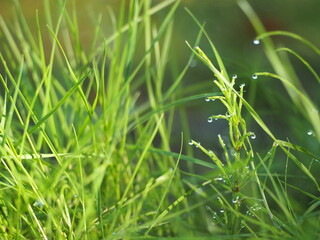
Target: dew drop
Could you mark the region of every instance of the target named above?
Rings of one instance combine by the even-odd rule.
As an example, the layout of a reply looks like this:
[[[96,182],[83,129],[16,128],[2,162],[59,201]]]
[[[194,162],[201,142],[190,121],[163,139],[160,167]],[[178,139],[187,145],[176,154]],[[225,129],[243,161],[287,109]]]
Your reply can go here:
[[[211,101],[210,100],[210,98],[206,97],[205,100],[207,102]]]
[[[221,207],[219,211],[222,213],[224,213],[225,210],[222,208]]]
[[[191,145],[193,145],[193,140],[189,140],[188,144]]]
[[[213,219],[216,219],[217,213],[215,212],[213,212],[213,217],[212,215]]]
[[[208,123],[211,123],[213,121],[212,117],[210,117],[207,119]]]
[[[209,156],[213,156],[214,154],[212,150],[209,150],[208,152]]]
[[[260,40],[256,39],[254,41],[253,39],[253,44],[258,45],[260,44]]]
[[[237,198],[232,199],[232,203],[236,204],[237,202],[238,204],[239,196],[235,197]]]
[[[197,65],[197,62],[194,60],[192,60],[189,64],[190,67],[193,68]]]
[[[252,79],[257,79],[259,77],[255,74],[253,74],[252,77]]]
[[[256,135],[254,134],[249,137],[252,139],[256,139]]]
[[[41,199],[39,199],[35,201],[33,205],[33,206],[41,208],[45,205],[44,201]]]
[[[313,135],[313,131],[312,130],[308,130],[307,133],[307,135],[312,136]]]
[[[245,87],[245,83],[243,83],[240,85],[240,89],[241,88]]]
[[[235,73],[232,78],[235,79],[237,78],[237,75]]]
[[[215,101],[214,97],[213,99],[212,97],[211,101]]]

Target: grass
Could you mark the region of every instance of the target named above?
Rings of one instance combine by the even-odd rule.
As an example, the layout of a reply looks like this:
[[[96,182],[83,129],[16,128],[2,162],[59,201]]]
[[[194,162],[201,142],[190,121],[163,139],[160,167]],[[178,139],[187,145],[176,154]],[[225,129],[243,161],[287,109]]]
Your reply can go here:
[[[280,80],[291,98],[293,107],[309,124],[311,130],[301,136],[302,142],[311,138],[314,148],[286,139],[279,139],[264,120],[259,111],[246,98],[247,86],[235,75],[229,74],[222,58],[203,26],[191,12],[187,10],[199,31],[193,44],[187,43],[191,55],[183,68],[170,57],[173,50],[171,43],[174,36],[174,17],[181,1],[167,0],[152,4],[149,0],[122,2],[118,13],[109,12],[112,34],[104,32],[102,18],[95,18],[90,45],[87,49],[83,45],[74,1],[61,1],[54,7],[44,0],[44,18],[37,12],[33,29],[25,18],[18,2],[15,2],[15,23],[9,23],[0,18],[1,62],[0,132],[1,136],[0,207],[0,239],[146,239],[170,237],[176,239],[245,239],[319,239],[319,147],[320,135],[318,106],[304,89],[285,52],[297,58],[319,84],[319,77],[314,67],[293,49],[283,47],[276,49],[271,37],[275,35],[287,36],[309,46],[316,54],[320,52],[317,47],[298,35],[281,31],[267,33],[254,11],[245,0],[239,0],[238,4],[251,21],[257,32],[259,40],[275,72],[253,72],[253,82],[268,79]],[[228,131],[212,138],[221,148],[209,149],[192,136],[191,129],[196,128],[187,117],[187,104],[199,99],[215,105],[219,101],[225,109],[221,113],[209,115],[208,122],[225,121]],[[198,58],[212,73],[214,92],[188,91],[182,84],[193,58]],[[201,45],[206,39],[213,53],[202,51]],[[264,144],[261,135],[270,139],[271,145]],[[189,89],[202,89],[196,82]],[[178,124],[183,130],[181,134],[176,131]],[[156,22],[154,15],[161,17],[162,21]],[[199,166],[207,171],[198,171]]]

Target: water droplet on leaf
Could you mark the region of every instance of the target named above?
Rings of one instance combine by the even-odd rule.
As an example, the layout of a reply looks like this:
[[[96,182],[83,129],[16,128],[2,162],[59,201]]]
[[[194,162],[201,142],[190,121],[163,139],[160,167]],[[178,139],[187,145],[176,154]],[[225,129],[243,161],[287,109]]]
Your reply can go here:
[[[197,64],[198,63],[194,60],[192,60],[189,65],[191,68],[195,67]]]
[[[254,41],[253,39],[253,44],[258,45],[260,44],[260,40],[256,39]]]
[[[237,198],[232,199],[232,203],[236,204],[237,202],[238,204],[239,196],[235,197]]]
[[[33,206],[41,208],[45,205],[44,201],[40,199],[39,199],[35,201],[33,205]]]

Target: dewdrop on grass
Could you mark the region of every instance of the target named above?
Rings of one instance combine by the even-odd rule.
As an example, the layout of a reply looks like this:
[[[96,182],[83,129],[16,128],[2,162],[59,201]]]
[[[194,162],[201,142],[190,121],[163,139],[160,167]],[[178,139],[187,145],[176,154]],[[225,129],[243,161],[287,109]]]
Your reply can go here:
[[[260,44],[260,40],[258,39],[254,39],[253,42],[253,44],[258,45]]]
[[[250,136],[252,140],[253,139],[256,139],[256,135],[253,133],[254,134]]]
[[[194,60],[192,60],[189,64],[190,67],[193,68],[197,65],[197,62]]]
[[[237,197],[232,199],[232,203],[236,204],[237,202],[238,204],[239,196],[237,196]]]
[[[33,205],[33,206],[41,208],[45,205],[44,201],[40,199],[39,199],[35,201]]]

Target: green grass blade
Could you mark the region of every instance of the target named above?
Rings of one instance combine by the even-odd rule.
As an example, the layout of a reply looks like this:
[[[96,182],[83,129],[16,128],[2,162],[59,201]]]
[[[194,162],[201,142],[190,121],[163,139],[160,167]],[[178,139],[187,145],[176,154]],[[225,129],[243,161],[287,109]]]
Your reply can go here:
[[[313,44],[309,41],[297,34],[285,31],[271,31],[263,33],[262,33],[258,35],[256,39],[261,40],[268,37],[275,36],[284,36],[292,38],[297,40],[309,47],[316,53],[319,55],[320,55],[320,49],[318,48]]]
[[[28,134],[32,134],[35,131],[53,114],[57,111],[66,100],[76,91],[83,82],[89,75],[91,71],[90,71],[80,78],[78,82],[76,82],[73,86],[61,99],[48,113],[44,116],[29,130],[28,129]]]
[[[319,84],[320,82],[320,78],[318,74],[316,72],[306,60],[297,53],[291,49],[287,48],[280,48],[275,51],[281,52],[279,51],[285,51],[290,53],[296,57],[305,65],[315,78],[318,82]]]

